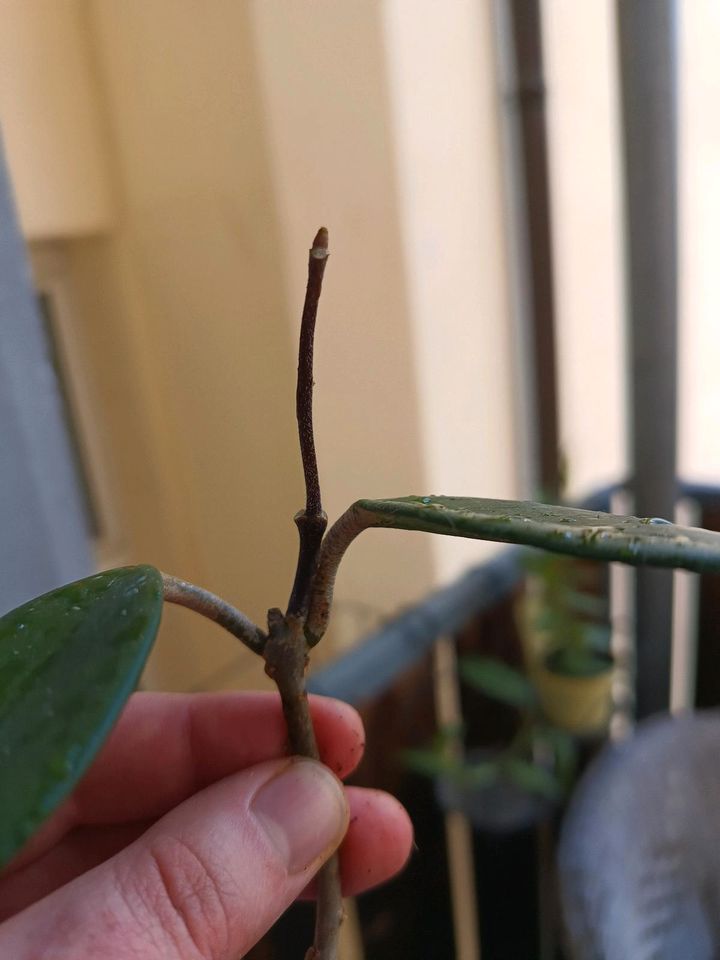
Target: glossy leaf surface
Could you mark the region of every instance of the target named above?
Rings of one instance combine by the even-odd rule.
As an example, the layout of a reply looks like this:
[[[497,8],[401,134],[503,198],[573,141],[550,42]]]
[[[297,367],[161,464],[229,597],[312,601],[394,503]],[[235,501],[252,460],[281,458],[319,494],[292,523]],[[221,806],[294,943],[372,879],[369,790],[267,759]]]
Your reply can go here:
[[[355,504],[364,526],[415,530],[471,538],[519,544],[598,560],[681,568],[698,572],[720,572],[720,534],[695,528],[679,527],[659,518],[635,518],[532,502],[436,496],[376,500],[360,500]]]
[[[0,618],[0,866],[7,862],[72,790],[93,759],[135,687],[158,630],[163,602],[162,580],[158,571],[146,565],[111,570],[73,583],[35,599]]]

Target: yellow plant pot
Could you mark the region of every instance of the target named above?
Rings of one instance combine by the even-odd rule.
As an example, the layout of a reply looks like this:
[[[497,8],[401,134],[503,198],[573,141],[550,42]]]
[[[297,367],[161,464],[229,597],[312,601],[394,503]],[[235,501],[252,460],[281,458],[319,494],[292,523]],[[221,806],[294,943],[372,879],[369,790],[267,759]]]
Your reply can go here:
[[[534,679],[543,711],[549,720],[558,727],[571,733],[579,735],[588,735],[602,733],[607,726],[610,714],[611,700],[612,668],[609,663],[607,670],[591,676],[573,676],[561,674],[548,669],[546,665],[539,665],[536,670]]]

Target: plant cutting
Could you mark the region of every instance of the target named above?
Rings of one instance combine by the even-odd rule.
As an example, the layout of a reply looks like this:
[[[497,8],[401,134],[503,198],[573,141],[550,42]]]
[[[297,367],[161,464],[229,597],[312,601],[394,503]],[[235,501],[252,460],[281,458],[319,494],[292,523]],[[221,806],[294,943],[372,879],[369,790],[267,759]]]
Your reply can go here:
[[[553,726],[542,714],[536,689],[527,675],[496,659],[480,656],[466,656],[459,661],[458,673],[467,686],[517,711],[519,720],[516,732],[508,744],[492,748],[472,748],[465,752],[457,748],[461,730],[442,729],[431,748],[405,751],[404,758],[410,768],[436,779],[438,800],[444,808],[463,812],[477,829],[492,833],[507,833],[526,828],[544,819],[568,793],[572,785],[576,761],[574,740],[568,733]]]
[[[73,790],[93,760],[135,687],[156,635],[164,602],[181,604],[220,624],[263,660],[265,670],[279,688],[291,752],[314,758],[319,757],[305,691],[305,675],[310,654],[325,632],[331,612],[333,587],[344,553],[358,534],[371,527],[401,529],[522,544],[590,558],[715,572],[720,571],[720,534],[677,527],[660,520],[623,517],[528,502],[424,495],[357,501],[326,530],[313,437],[312,406],[313,339],[318,305],[328,254],[327,230],[319,230],[309,253],[308,281],[301,326],[297,389],[297,416],[306,491],[306,507],[294,518],[300,535],[296,573],[287,604],[270,610],[263,628],[213,593],[146,565],[104,572],[58,589],[21,606],[0,619],[0,866],[9,862]],[[319,874],[315,940],[309,956],[329,960],[335,959],[342,912],[337,859],[332,859]]]
[[[592,590],[594,571],[590,565],[579,563],[572,557],[532,551],[524,555],[523,562],[529,574],[527,588],[518,603],[518,622],[525,640],[526,654],[545,714],[559,727],[579,735],[587,735],[602,732],[608,722],[613,663],[610,648],[610,629],[607,599]]]

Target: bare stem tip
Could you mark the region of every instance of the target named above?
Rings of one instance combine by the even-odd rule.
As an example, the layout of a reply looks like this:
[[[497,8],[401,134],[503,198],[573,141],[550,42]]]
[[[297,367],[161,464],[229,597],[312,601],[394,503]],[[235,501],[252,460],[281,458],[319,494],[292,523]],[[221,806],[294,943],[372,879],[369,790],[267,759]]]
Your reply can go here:
[[[318,258],[323,258],[328,256],[329,242],[329,237],[327,228],[321,227],[318,231],[314,239],[311,251],[311,256]]]

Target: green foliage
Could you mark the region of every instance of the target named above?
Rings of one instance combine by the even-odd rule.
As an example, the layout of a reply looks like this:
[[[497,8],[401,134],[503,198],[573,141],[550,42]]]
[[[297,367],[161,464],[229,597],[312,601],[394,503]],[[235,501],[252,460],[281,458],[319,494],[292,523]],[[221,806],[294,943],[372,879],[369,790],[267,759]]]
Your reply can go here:
[[[467,788],[476,790],[488,787],[498,782],[501,776],[502,770],[501,764],[496,761],[485,761],[459,766],[456,770],[456,780]]]
[[[112,570],[65,586],[29,602],[0,618],[0,859],[0,866],[5,865],[39,826],[69,794],[92,761],[136,685],[159,626],[162,604],[162,580],[158,571],[147,565]]]
[[[500,781],[512,783],[524,792],[555,801],[560,800],[569,790],[573,782],[576,758],[575,744],[572,737],[559,730],[539,724],[535,726],[525,725],[512,743],[500,750],[491,758],[477,762],[468,762],[445,750],[439,741],[429,748],[404,751],[402,757],[406,766],[413,771],[436,780],[447,780],[463,790],[474,791],[491,787]]]
[[[470,655],[459,660],[458,671],[463,681],[473,688],[520,711],[521,724],[511,742],[487,759],[472,762],[462,758],[457,749],[463,730],[440,730],[429,748],[409,750],[403,753],[403,760],[410,769],[434,779],[452,782],[458,788],[471,792],[491,787],[501,781],[514,784],[522,792],[556,802],[568,792],[574,779],[576,760],[576,745],[572,736],[549,725],[539,712],[536,690],[525,674],[496,659]]]
[[[542,727],[540,735],[540,742],[546,746],[552,759],[556,782],[560,787],[563,794],[569,793],[575,779],[578,759],[576,742],[572,735],[566,731],[547,725]]]
[[[681,568],[699,572],[720,572],[720,534],[699,529],[679,527],[659,518],[635,518],[526,501],[498,500],[437,496],[413,497],[379,500],[360,500],[356,505],[366,527],[391,527],[538,547],[550,551],[598,560]]]
[[[578,563],[574,558],[556,554],[532,551],[523,558],[523,563],[531,576],[529,591],[522,600],[526,613],[522,621],[537,635],[542,647],[542,656],[547,667],[554,671],[568,676],[589,677],[607,671],[611,665],[609,611],[607,600],[590,592],[588,588],[588,574],[593,572],[591,565]]]
[[[436,747],[422,749],[410,749],[403,751],[402,757],[406,766],[415,772],[431,778],[435,778],[452,773],[456,769],[457,763]]]
[[[545,658],[545,665],[552,672],[574,678],[593,677],[605,673],[612,668],[612,659],[609,654],[603,655],[596,651],[580,649],[564,648],[558,643]]]
[[[561,784],[554,774],[542,767],[523,757],[509,756],[502,762],[502,769],[509,780],[528,793],[538,795],[551,800],[559,800],[563,792]]]
[[[461,678],[471,687],[499,701],[518,708],[532,708],[537,700],[535,689],[526,675],[496,659],[478,656],[468,656],[461,660],[458,667]]]

